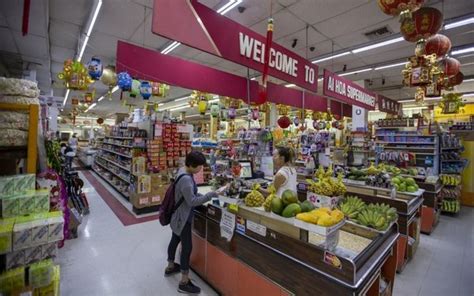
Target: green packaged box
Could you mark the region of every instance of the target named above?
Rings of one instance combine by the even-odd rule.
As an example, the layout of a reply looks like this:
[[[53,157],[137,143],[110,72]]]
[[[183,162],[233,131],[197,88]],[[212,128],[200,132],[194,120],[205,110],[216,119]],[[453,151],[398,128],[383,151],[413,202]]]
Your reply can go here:
[[[31,226],[32,230],[31,237],[31,246],[35,246],[44,244],[48,243],[49,231],[49,219],[46,217],[35,217],[38,218],[32,221],[31,222]]]
[[[0,178],[0,197],[4,197],[13,195],[15,192],[16,188],[16,184],[17,180],[15,177],[16,176],[3,176],[1,177]]]
[[[25,263],[24,250],[19,250],[17,251],[13,251],[4,255],[5,257],[5,264],[6,270],[12,269],[18,267],[25,265]]]
[[[32,287],[35,288],[46,286],[50,284],[53,278],[54,272],[54,266],[52,260],[48,259],[32,264],[29,269],[29,282]]]
[[[35,246],[24,250],[24,256],[25,264],[30,264],[39,261],[43,259],[42,254],[42,246]]]
[[[35,174],[24,174],[20,175],[16,175],[15,177],[17,178],[16,185],[16,194],[19,194],[34,190],[35,190],[36,183],[36,179]]]
[[[3,218],[7,218],[14,217],[19,215],[19,200],[20,200],[18,196],[7,196],[9,197],[4,197],[0,199],[0,212]]]
[[[22,217],[17,218],[17,219],[13,229],[13,250],[20,250],[25,249],[30,247],[32,242],[32,225],[28,218]]]
[[[50,208],[49,190],[37,190],[35,196],[35,201],[34,212],[37,213],[45,212],[49,212]]]
[[[62,215],[62,212],[58,211],[54,211],[56,212],[52,212],[48,213],[49,233],[48,238],[48,242],[54,242],[62,240],[64,237],[63,229],[64,227],[64,219]]]
[[[4,293],[8,294],[10,292],[14,290],[20,290],[25,287],[26,283],[25,282],[25,271],[24,267],[20,267],[5,272],[1,274],[0,275],[0,293]]]
[[[36,206],[36,191],[29,191],[24,194],[18,196],[19,202],[19,215],[27,215],[36,212],[35,208]]]
[[[9,218],[11,219],[1,219],[0,222],[0,254],[5,254],[11,252],[13,243],[12,242],[13,230],[15,219]]]

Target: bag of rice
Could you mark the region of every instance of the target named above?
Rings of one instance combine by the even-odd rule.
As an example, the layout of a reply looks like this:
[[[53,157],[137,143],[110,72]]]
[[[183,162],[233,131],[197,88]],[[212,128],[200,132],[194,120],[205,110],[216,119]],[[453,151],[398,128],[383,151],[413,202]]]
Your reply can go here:
[[[10,78],[0,77],[0,94],[5,95],[12,95],[29,97],[31,98],[35,98],[39,96],[40,92],[37,86],[37,83],[29,80],[22,79]]]

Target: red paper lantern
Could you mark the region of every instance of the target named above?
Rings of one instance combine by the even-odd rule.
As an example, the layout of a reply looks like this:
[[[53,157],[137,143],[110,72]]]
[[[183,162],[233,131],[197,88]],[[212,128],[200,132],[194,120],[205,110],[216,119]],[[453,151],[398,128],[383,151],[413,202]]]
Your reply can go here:
[[[429,55],[434,54],[435,54],[439,57],[443,56],[447,54],[451,48],[451,42],[449,38],[441,34],[437,34],[433,36],[432,36],[426,41],[425,48],[425,54]]]
[[[386,14],[395,16],[400,14],[401,12],[406,10],[413,11],[417,10],[422,6],[425,1],[423,0],[378,0],[377,2],[379,6],[380,9]]]
[[[440,61],[440,67],[446,77],[451,77],[459,73],[460,69],[460,62],[456,59],[449,57],[446,58]]]
[[[448,87],[452,87],[458,85],[459,85],[463,82],[464,76],[462,72],[458,72],[457,74],[451,77],[449,77],[448,82]]]
[[[283,116],[279,118],[277,122],[280,127],[284,129],[289,127],[291,123],[291,121],[287,116]]]
[[[429,37],[437,33],[440,29],[442,25],[443,19],[443,15],[438,9],[430,7],[423,7],[413,13],[412,18],[407,18],[402,21],[400,28],[401,33],[405,40],[411,42],[416,42],[421,39]]]

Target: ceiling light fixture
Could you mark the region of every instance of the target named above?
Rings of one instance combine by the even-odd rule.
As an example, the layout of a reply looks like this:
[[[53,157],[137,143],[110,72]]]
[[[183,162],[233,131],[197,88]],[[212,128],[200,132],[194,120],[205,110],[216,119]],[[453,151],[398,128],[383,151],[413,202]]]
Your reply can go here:
[[[285,87],[289,88],[297,86],[294,84],[286,84]]]
[[[86,113],[90,110],[94,108],[97,104],[98,103],[94,103],[90,106],[89,107],[85,112]]]
[[[222,15],[225,15],[227,12],[231,10],[242,2],[242,0],[228,0],[230,1],[217,10],[217,14],[218,13]]]
[[[474,46],[469,47],[455,50],[454,49],[451,53],[451,55],[457,55],[461,54],[470,53],[474,52]]]
[[[68,97],[70,92],[70,89],[67,89],[66,92],[63,102],[63,108],[67,102]]]
[[[252,80],[256,80],[258,78],[254,77],[252,78],[250,79]]]
[[[164,103],[160,103],[159,102],[158,107],[165,105]]]
[[[468,18],[457,21],[455,21],[451,23],[445,25],[444,28],[446,30],[447,30],[458,27],[463,26],[474,23],[474,17],[468,17]]]
[[[185,109],[191,107],[187,104],[183,106],[176,107],[169,109],[170,111],[171,112],[180,110]]]
[[[333,55],[332,55],[319,59],[312,61],[313,64],[333,59],[344,56],[348,55],[352,52],[348,51],[346,52],[341,53]]]
[[[86,32],[85,37],[81,45],[81,50],[80,48],[79,54],[77,58],[77,61],[81,61],[82,58],[86,48],[91,34],[96,21],[103,2],[102,0],[98,0],[95,8],[89,23],[88,28]]]
[[[208,103],[216,103],[220,101],[220,99],[211,99],[213,100],[209,100]]]
[[[474,78],[470,78],[470,79],[465,80],[462,82],[470,82],[474,81]]]
[[[190,98],[189,96],[183,96],[185,97],[178,98],[173,101],[177,102],[186,100]]]
[[[164,49],[160,53],[165,55],[169,53],[181,44],[180,42],[174,41]]]
[[[401,63],[397,63],[381,66],[377,67],[373,70],[380,70],[390,68],[396,67],[400,66],[405,65],[408,63],[406,62],[399,62]]]
[[[352,53],[356,54],[361,52],[366,51],[377,48],[381,47],[395,43],[403,41],[405,39],[402,37],[396,37],[398,38],[391,39],[381,42],[366,46],[352,50]]]
[[[363,69],[349,72],[340,74],[337,75],[341,76],[346,76],[354,74],[357,74],[370,71],[374,69],[372,68],[365,68],[367,69]]]

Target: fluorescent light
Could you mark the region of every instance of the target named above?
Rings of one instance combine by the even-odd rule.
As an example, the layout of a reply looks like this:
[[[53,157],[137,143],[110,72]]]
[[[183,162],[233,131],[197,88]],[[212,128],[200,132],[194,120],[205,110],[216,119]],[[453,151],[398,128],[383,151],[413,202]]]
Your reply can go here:
[[[373,68],[365,68],[367,69],[363,69],[350,72],[339,74],[338,75],[342,77],[343,76],[347,76],[349,75],[361,73],[373,70]]]
[[[219,102],[219,99],[212,99],[214,100],[209,100],[208,103],[215,103]]]
[[[470,79],[465,80],[462,82],[470,82],[474,81],[474,78],[470,78]]]
[[[97,103],[93,103],[85,112],[86,113],[97,105]]]
[[[254,77],[252,78],[250,79],[252,80],[256,80],[258,78]]]
[[[96,21],[103,2],[102,0],[98,0],[97,6],[96,6],[90,23],[86,32],[85,37],[81,45],[81,50],[80,48],[79,54],[77,58],[77,61],[81,61],[82,58],[88,43],[89,39],[90,36]]]
[[[161,51],[161,54],[165,54],[165,55],[172,51],[173,50],[181,44],[180,42],[175,41],[174,40],[171,44]]]
[[[348,52],[338,53],[340,54],[333,55],[316,60],[312,61],[312,63],[317,63],[329,60],[340,57],[347,55],[351,53],[350,51],[346,51]]]
[[[422,106],[424,107],[404,107],[403,110],[421,110],[428,109],[428,107],[426,106]]]
[[[241,0],[229,0],[229,2],[216,11],[220,14],[223,15],[227,13],[227,12],[231,10],[243,1]]]
[[[464,49],[453,50],[451,53],[451,55],[457,55],[461,54],[474,52],[474,45],[473,47],[463,48]]]
[[[67,89],[66,92],[63,102],[63,107],[64,107],[67,101],[70,91],[70,89]]]
[[[458,27],[474,23],[474,17],[469,17],[469,18],[458,21],[452,22],[454,23],[446,24],[444,27],[445,30],[447,30]]]
[[[469,97],[474,96],[474,93],[467,93],[463,94],[463,97]]]
[[[119,86],[115,86],[111,91],[112,94],[116,92],[118,89],[119,91]],[[105,97],[105,94],[99,98],[98,101],[98,102],[102,101]]]
[[[178,98],[174,100],[175,102],[182,101],[186,100],[190,98],[189,96],[183,96],[185,97]]]
[[[168,110],[173,111],[173,109],[179,108],[182,109],[180,108],[185,108],[190,107],[188,103],[184,103],[186,104],[182,104],[174,106],[169,106],[162,109],[162,111]]]
[[[164,105],[164,103],[159,103],[158,106],[159,107]]]
[[[395,43],[405,40],[404,39],[403,37],[399,37],[397,38],[396,38],[388,40],[370,45],[359,48],[352,50],[352,53],[357,53],[373,49],[381,47]]]
[[[406,62],[403,62],[399,63],[391,64],[377,67],[373,70],[380,70],[390,68],[396,67],[400,66],[405,65],[408,63]]]
[[[102,96],[98,99],[98,102],[102,101],[102,100],[106,97]]]
[[[294,84],[286,84],[285,87],[289,88],[297,86]]]
[[[441,99],[441,97],[439,96],[435,97],[429,97],[424,99],[423,101],[427,102],[430,101],[436,101]],[[413,99],[408,100],[398,101],[398,102],[403,104],[406,103],[413,103],[417,101]]]
[[[190,106],[186,104],[187,105],[182,106],[169,109],[171,112],[184,109],[189,108]]]

